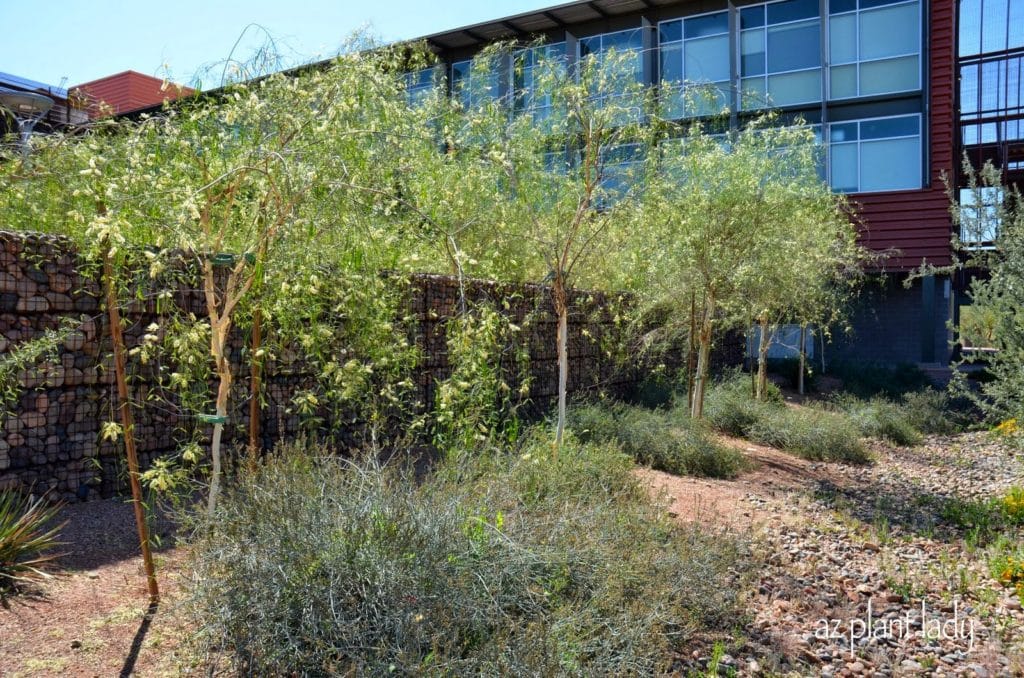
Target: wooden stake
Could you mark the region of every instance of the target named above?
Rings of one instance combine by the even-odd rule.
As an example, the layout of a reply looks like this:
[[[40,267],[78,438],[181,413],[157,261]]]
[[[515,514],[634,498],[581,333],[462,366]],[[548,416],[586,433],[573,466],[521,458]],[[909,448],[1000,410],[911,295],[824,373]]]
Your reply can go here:
[[[261,346],[262,338],[260,309],[256,308],[254,312],[250,350],[251,371],[250,378],[250,385],[251,397],[249,409],[249,444],[251,453],[255,453],[262,447],[259,441],[261,424],[260,413],[261,365],[256,355]]]
[[[104,245],[103,274],[110,331],[113,347],[113,353],[119,401],[119,412],[124,438],[134,510],[151,604],[155,606],[159,601],[159,590],[150,545],[149,533],[143,507],[141,486],[139,478],[139,466],[135,442],[133,415],[130,406],[125,364],[125,347],[118,304],[118,299],[114,284],[113,262],[108,241]]]
[[[688,412],[692,412],[695,389],[695,382],[694,373],[696,369],[696,348],[697,344],[696,333],[696,316],[695,293],[691,293],[691,307],[688,342],[687,365],[687,382]]]
[[[799,342],[800,342],[799,357],[798,393],[804,396],[805,390],[804,374],[806,367],[806,353],[805,349],[806,335],[807,328],[806,324],[801,324],[800,329],[800,335]]]

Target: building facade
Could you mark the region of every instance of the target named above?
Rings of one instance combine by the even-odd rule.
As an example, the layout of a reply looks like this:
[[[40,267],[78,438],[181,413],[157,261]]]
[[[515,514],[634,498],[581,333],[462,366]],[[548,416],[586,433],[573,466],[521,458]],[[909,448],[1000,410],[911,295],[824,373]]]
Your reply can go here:
[[[66,89],[8,73],[0,73],[0,92],[28,93],[46,96],[54,103],[34,128],[36,132],[43,133],[60,130],[86,122],[89,118],[80,103]],[[0,108],[0,137],[17,131],[17,127],[9,113]]]
[[[195,90],[151,76],[129,70],[71,87],[70,91],[81,100],[91,119],[112,115],[121,115],[162,105],[166,101],[193,94]]]
[[[436,34],[423,38],[441,62],[437,69],[409,74],[410,96],[430,90],[442,70],[452,95],[467,99],[513,93],[516,105],[543,117],[544,97],[531,96],[530,81],[537,48],[510,56],[510,67],[489,72],[488,82],[473,82],[472,59],[484,46],[497,40],[544,41],[543,56],[574,60],[599,57],[610,49],[635,54],[633,78],[656,88],[664,107],[679,101],[678,116],[690,114],[682,103],[685,89],[695,83],[716,88],[719,106],[728,106],[737,120],[769,105],[791,118],[799,116],[818,130],[824,147],[823,176],[836,191],[846,193],[859,208],[864,245],[888,254],[878,282],[867,289],[854,312],[852,336],[842,337],[828,350],[837,358],[930,364],[948,363],[952,336],[947,322],[955,316],[955,287],[948,277],[925,277],[903,286],[908,273],[925,263],[942,266],[951,263],[951,221],[944,177],[955,177],[968,130],[978,130],[979,140],[992,138],[987,98],[979,99],[973,128],[959,121],[957,101],[965,97],[957,83],[972,62],[958,60],[958,8],[956,0],[780,0],[764,3],[717,0],[592,0],[561,5]],[[1024,9],[1024,0],[961,0],[979,6],[1000,5],[1007,25],[1024,27],[1024,19],[1012,13]],[[979,91],[987,92],[990,52],[978,53]],[[999,98],[1000,112],[1020,104],[1020,56],[1016,60],[1003,71],[1016,69],[1018,99]],[[983,46],[1007,50],[1012,46],[991,38]],[[1000,126],[1003,141],[1012,132]]]

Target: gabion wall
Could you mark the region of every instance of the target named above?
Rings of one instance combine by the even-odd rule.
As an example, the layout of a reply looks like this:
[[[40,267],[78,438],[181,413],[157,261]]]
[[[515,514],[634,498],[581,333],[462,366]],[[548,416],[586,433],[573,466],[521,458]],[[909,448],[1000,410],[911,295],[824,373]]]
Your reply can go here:
[[[23,341],[34,339],[72,318],[77,329],[62,344],[44,374],[23,374],[23,395],[0,430],[0,491],[18,489],[39,494],[46,491],[72,501],[111,495],[123,488],[125,476],[122,445],[102,439],[102,422],[116,421],[117,398],[107,325],[97,272],[83,270],[70,242],[57,237],[0,231],[0,354]],[[598,293],[574,292],[568,339],[570,393],[599,389],[612,393],[626,393],[640,378],[639,367],[623,368],[609,348],[621,343],[623,329],[615,320],[616,301]],[[556,319],[553,315],[548,288],[537,285],[512,285],[472,279],[463,283],[467,303],[490,302],[507,314],[511,322],[527,327],[522,338],[529,351],[530,401],[538,411],[550,405],[557,393]],[[453,276],[419,275],[395,283],[408,286],[407,298],[416,326],[411,329],[422,357],[415,373],[416,399],[427,406],[433,403],[438,382],[449,375],[445,324],[459,309],[460,283]],[[268,365],[264,387],[268,405],[262,412],[263,444],[268,447],[301,429],[299,416],[287,410],[293,393],[310,379],[295,364],[279,369]],[[141,462],[145,468],[155,457],[173,451],[185,416],[174,407],[140,407],[135,410],[137,439]],[[126,310],[125,338],[129,348],[138,345],[149,324],[161,320],[153,305],[134,301]],[[174,302],[202,316],[205,307],[201,291],[181,288]],[[248,413],[247,402],[236,403],[231,418],[235,437],[245,436]],[[743,357],[740,343],[732,340],[719,351],[719,362],[736,363]],[[135,380],[135,402],[146,403],[150,383],[142,372]],[[247,387],[249,369],[240,367],[235,383]],[[232,352],[236,358],[241,354],[242,338],[236,336]]]

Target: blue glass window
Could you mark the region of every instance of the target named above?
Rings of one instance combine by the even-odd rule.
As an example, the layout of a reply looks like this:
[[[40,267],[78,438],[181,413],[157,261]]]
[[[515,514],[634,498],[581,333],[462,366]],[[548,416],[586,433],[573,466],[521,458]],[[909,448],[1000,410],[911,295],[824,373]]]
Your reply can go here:
[[[666,117],[675,118],[718,113],[729,104],[731,68],[728,13],[723,11],[710,14],[663,22],[659,27],[660,53],[660,80],[667,85],[663,92]]]
[[[833,100],[872,95],[917,90],[921,88],[920,59],[922,26],[919,0],[875,2],[860,0],[860,6],[849,8],[846,3],[838,5],[834,0],[830,5],[829,32],[829,97]]]
[[[819,17],[818,0],[785,0],[766,5],[767,13],[767,21],[769,25],[791,22]]]
[[[759,7],[745,8],[740,13],[740,40],[741,108],[749,110],[771,105],[786,106],[821,101],[821,24],[817,0],[784,0]]]
[[[408,99],[411,104],[415,105],[421,102],[429,96],[434,91],[436,71],[434,68],[427,68],[405,74],[406,88]]]
[[[765,24],[765,9],[763,5],[752,7],[745,7],[740,10],[740,25],[741,29],[747,29],[763,27]]]
[[[515,110],[530,115],[538,122],[550,119],[553,104],[550,92],[541,91],[545,79],[549,82],[566,72],[568,62],[564,42],[518,50],[514,55],[514,70]]]
[[[596,71],[602,75],[594,80],[603,82],[600,92],[592,85],[594,99],[601,102],[614,98],[627,97],[643,80],[643,61],[642,57],[643,37],[642,29],[628,29],[626,30],[583,38],[579,42],[579,56],[585,64],[594,66]],[[606,59],[611,52],[619,56],[614,62],[614,71],[609,70]],[[636,101],[636,108],[639,115],[640,102]]]
[[[490,101],[496,100],[500,95],[500,74],[497,68],[492,67],[469,60],[452,63],[451,71],[452,95],[466,108],[476,108]]]
[[[912,115],[829,124],[829,180],[833,190],[850,193],[863,192],[919,189],[922,185],[923,165],[921,148],[920,115]]]

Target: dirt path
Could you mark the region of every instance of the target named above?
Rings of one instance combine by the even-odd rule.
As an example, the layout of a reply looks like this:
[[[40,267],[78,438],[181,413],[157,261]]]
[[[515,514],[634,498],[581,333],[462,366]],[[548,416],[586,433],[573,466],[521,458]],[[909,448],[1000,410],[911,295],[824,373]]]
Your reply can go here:
[[[45,676],[106,677],[122,675],[155,676],[179,676],[182,671],[176,649],[183,634],[176,617],[179,595],[178,579],[182,555],[172,548],[158,551],[157,558],[163,601],[147,621],[148,598],[141,558],[132,555],[137,548],[131,507],[121,501],[107,500],[66,507],[64,513],[69,522],[63,533],[66,554],[60,576],[44,584],[45,597],[13,597],[7,610],[0,607],[0,675],[4,678]]]
[[[994,579],[989,562],[1014,544],[979,544],[940,516],[943,502],[999,496],[1008,486],[1024,484],[1024,456],[983,434],[928,439],[924,445],[911,449],[874,444],[877,463],[864,467],[808,461],[740,440],[725,438],[721,441],[741,450],[758,466],[731,481],[674,477],[651,469],[638,472],[679,520],[730,528],[749,537],[758,565],[747,607],[750,619],[718,668],[724,673],[833,676],[890,675],[1024,676],[1024,617],[1019,600]],[[706,652],[691,663],[693,669],[707,668]]]
[[[920,675],[1024,676],[1024,617],[1019,600],[993,579],[989,561],[1008,545],[971,544],[961,529],[944,521],[938,508],[945,500],[996,497],[1013,485],[1024,485],[1024,457],[980,433],[933,439],[914,449],[874,445],[878,463],[859,467],[809,461],[741,440],[723,438],[721,442],[739,448],[756,466],[731,481],[676,477],[650,470],[636,471],[679,520],[707,525],[749,538],[755,561],[743,618],[737,621],[736,638],[728,642],[719,669],[723,675],[889,676]],[[129,506],[116,500],[68,506],[67,552],[63,576],[47,584],[45,599],[20,599],[0,612],[0,676],[175,676],[191,672],[177,649],[189,630],[180,623],[182,552],[168,548],[158,552],[164,602],[147,623],[144,581]],[[906,635],[857,632],[856,622],[868,620],[868,605],[875,625],[907,619]],[[957,634],[933,639],[919,635],[931,622],[958,620]],[[703,647],[685,662],[691,670],[705,670],[711,650]],[[831,637],[820,637],[820,620],[839,623]],[[166,526],[157,526],[165,544],[174,541]]]

